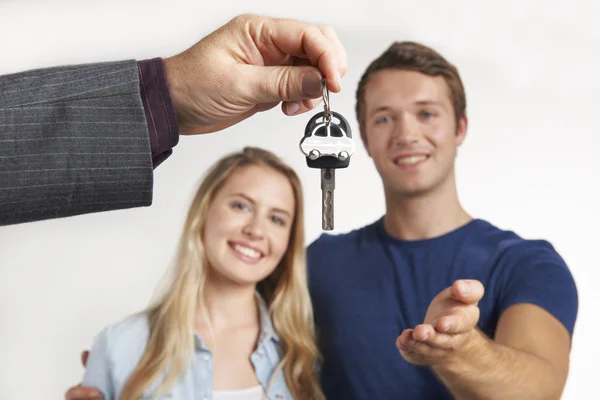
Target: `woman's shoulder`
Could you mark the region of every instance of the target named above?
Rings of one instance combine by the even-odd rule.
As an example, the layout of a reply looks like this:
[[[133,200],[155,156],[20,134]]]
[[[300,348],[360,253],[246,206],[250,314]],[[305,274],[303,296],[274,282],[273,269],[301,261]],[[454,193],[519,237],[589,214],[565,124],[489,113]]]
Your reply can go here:
[[[93,345],[89,354],[82,384],[86,386],[94,387],[102,391],[107,399],[118,398],[121,390],[128,377],[135,368],[142,356],[146,347],[149,334],[148,317],[146,313],[138,313],[105,327],[95,336]]]
[[[125,318],[102,329],[96,336],[94,341],[97,345],[101,343],[109,359],[113,356],[118,356],[118,359],[128,355],[135,358],[143,353],[149,336],[149,331],[148,314],[145,312],[140,312]]]

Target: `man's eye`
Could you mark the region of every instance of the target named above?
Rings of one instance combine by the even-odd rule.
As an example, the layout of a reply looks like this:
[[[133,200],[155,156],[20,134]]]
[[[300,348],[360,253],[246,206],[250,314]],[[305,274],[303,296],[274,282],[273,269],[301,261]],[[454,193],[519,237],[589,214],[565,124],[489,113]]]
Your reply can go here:
[[[381,117],[375,120],[376,124],[381,124],[385,123],[390,122],[392,118],[388,116],[384,116],[386,117]]]

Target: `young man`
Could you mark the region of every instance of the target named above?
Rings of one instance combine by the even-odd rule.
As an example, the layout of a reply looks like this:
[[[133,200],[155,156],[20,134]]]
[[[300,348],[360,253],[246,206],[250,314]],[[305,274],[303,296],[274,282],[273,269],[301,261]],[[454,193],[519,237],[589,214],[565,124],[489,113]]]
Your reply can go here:
[[[577,289],[568,267],[549,243],[541,240],[526,240],[509,231],[504,231],[483,220],[473,218],[461,206],[457,194],[454,163],[457,149],[465,139],[467,128],[465,92],[457,69],[435,51],[418,43],[405,42],[393,44],[367,68],[358,86],[356,109],[362,140],[381,177],[385,193],[386,214],[374,223],[346,234],[321,236],[308,249],[309,279],[324,364],[321,377],[327,399],[559,399],[567,377],[571,339],[578,309]]]
[[[465,92],[457,70],[433,49],[415,43],[404,42],[394,44],[368,67],[359,84],[356,108],[362,140],[382,179],[386,198],[386,214],[376,222],[346,234],[322,236],[308,247],[309,276],[318,334],[324,361],[321,377],[327,400],[382,399],[560,399],[568,372],[570,347],[578,306],[576,286],[567,266],[550,244],[541,240],[526,240],[469,215],[459,203],[455,184],[454,163],[457,148],[465,139],[467,128]],[[67,400],[92,398],[74,395],[87,388],[71,388]]]

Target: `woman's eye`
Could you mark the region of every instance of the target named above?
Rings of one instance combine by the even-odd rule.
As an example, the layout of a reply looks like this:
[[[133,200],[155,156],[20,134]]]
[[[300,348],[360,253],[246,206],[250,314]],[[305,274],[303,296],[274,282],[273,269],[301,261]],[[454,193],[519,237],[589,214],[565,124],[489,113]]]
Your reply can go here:
[[[233,204],[232,202],[232,207],[236,209],[242,210],[246,210],[250,208],[245,204],[241,202],[234,202]]]
[[[285,220],[282,218],[277,216],[273,216],[272,219],[272,221],[279,225],[284,226],[285,224]]]

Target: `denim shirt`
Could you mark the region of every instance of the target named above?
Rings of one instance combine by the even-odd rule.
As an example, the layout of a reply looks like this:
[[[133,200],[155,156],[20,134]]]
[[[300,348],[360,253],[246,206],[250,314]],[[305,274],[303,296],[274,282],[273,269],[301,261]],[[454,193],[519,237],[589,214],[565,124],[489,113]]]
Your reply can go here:
[[[149,327],[146,313],[140,313],[103,329],[96,337],[88,358],[82,385],[96,388],[102,392],[105,400],[119,400],[124,386],[141,359],[146,347],[149,334]],[[170,389],[168,393],[162,395],[159,399],[186,400],[209,400],[213,398],[213,355],[204,344],[197,332],[195,338],[195,347],[191,367],[186,370]],[[281,349],[278,336],[275,332],[265,304],[261,297],[257,293],[261,328],[261,332],[256,350],[250,355],[257,379],[262,387],[266,390],[274,371],[281,359]],[[288,388],[281,368],[279,368],[266,394],[269,400],[293,400]],[[157,379],[145,393],[142,399],[151,399],[161,380]]]

